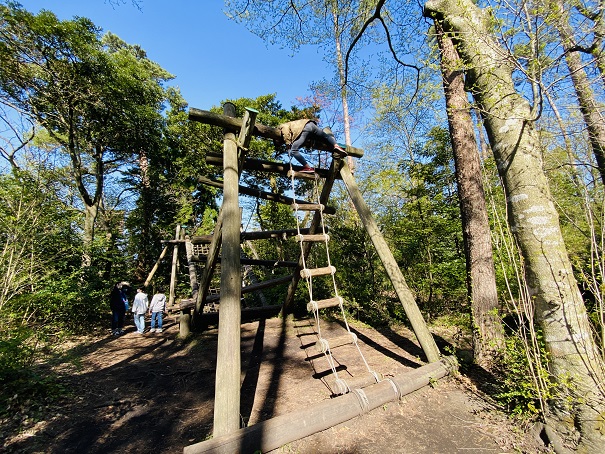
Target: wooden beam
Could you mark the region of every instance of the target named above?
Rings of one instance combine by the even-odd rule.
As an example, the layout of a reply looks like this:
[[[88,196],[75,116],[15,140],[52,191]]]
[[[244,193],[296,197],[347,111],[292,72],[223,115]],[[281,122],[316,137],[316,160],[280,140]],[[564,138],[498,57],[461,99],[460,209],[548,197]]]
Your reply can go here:
[[[266,260],[258,259],[244,258],[240,258],[240,263],[243,265],[247,265],[269,267],[274,268],[293,267],[297,266],[298,262],[290,261]],[[204,255],[191,255],[191,262],[206,262],[208,256]],[[222,258],[218,257],[217,261],[220,262]]]
[[[279,174],[285,177],[289,177],[288,173],[290,170],[290,165],[286,163],[269,161],[250,158],[245,158],[243,165],[243,170],[252,170]],[[207,164],[217,166],[222,166],[222,155],[218,153],[208,153],[205,159]],[[316,168],[314,172],[322,178],[327,178],[329,175],[329,169]],[[299,172],[303,169],[303,166],[297,165],[292,165],[292,170]],[[340,175],[337,174],[336,178],[340,180]]]
[[[364,226],[370,237],[391,281],[418,340],[429,362],[439,361],[440,353],[435,341],[428,328],[412,294],[390,249],[361,194],[347,163],[343,160],[340,172],[348,192]]]
[[[241,320],[242,323],[247,323],[256,320],[270,318],[277,316],[281,309],[281,305],[268,305],[270,306],[246,308],[242,309]],[[203,323],[209,325],[214,325],[218,323],[220,311],[218,312],[207,312],[202,314]]]
[[[271,192],[266,192],[256,188],[252,188],[248,186],[239,185],[239,192],[243,194],[288,205],[295,203],[299,204],[299,209],[303,209],[316,205],[303,200],[295,199]],[[198,176],[198,181],[204,184],[222,189],[224,188],[224,183],[220,181],[207,178],[202,176]],[[325,206],[323,210],[324,214],[335,214],[336,211],[334,207],[329,207]]]
[[[257,231],[241,232],[241,241],[264,239],[277,238],[284,239],[295,236],[299,233],[297,229],[285,229],[281,230]],[[300,234],[308,234],[310,229],[306,228],[304,229],[300,229]]]
[[[240,242],[250,240],[268,239],[275,238],[286,239],[290,237],[298,235],[298,229],[284,229],[280,230],[257,231],[241,232]],[[160,240],[165,244],[178,244],[190,242],[192,244],[212,244],[213,234],[208,235],[192,236],[188,238],[180,240]],[[300,233],[304,235],[309,234],[309,228],[305,228],[300,230]],[[329,230],[326,226],[326,232]]]
[[[207,262],[202,274],[199,291],[197,295],[193,321],[195,326],[197,316],[201,313],[202,307],[209,290],[212,277],[216,265],[221,244],[222,236],[223,210],[221,207],[214,229],[207,258]]]
[[[290,282],[292,278],[292,275],[288,275],[266,281],[264,281],[244,287],[241,287],[241,294],[251,293],[252,292],[268,288],[270,288]],[[214,302],[218,301],[222,299],[220,294],[216,295],[210,295],[206,298],[205,302]],[[221,302],[221,307],[223,305]]]
[[[242,118],[232,118],[228,116],[214,113],[207,111],[194,108],[189,108],[189,120],[196,121],[203,123],[222,127],[235,132],[242,128]],[[253,130],[254,135],[278,141],[282,140],[279,131],[275,128],[256,123]],[[350,146],[343,146],[347,151],[350,156],[361,158],[365,152],[361,149]],[[312,147],[314,149],[332,151],[331,145],[326,142],[315,141]]]
[[[224,183],[222,208],[223,214],[221,276],[220,288],[223,295],[221,299],[221,316],[219,320],[217,356],[213,435],[217,437],[239,430],[241,355],[240,344],[241,304],[240,228],[241,224],[238,185],[239,180],[238,147],[235,136],[232,132],[225,132],[223,141],[224,173]],[[225,115],[235,116],[235,106],[227,102],[224,106]]]
[[[176,277],[178,257],[178,253],[179,245],[174,243],[173,250],[173,254],[171,268],[171,274],[169,290],[169,298],[168,305],[173,307],[174,303],[176,284]],[[180,239],[181,225],[176,226],[175,240]]]
[[[191,242],[187,239],[184,239],[185,243],[186,257],[188,269],[190,284],[192,291],[192,295],[191,300],[193,304],[193,308],[195,307],[195,303],[199,290],[199,286],[197,278],[196,266],[192,259],[193,253],[193,247]],[[180,311],[179,320],[179,338],[185,338],[191,333],[191,313],[192,307]],[[184,230],[181,236],[184,236]]]
[[[165,256],[168,250],[168,246],[165,246],[160,255],[149,274],[146,280],[142,286],[147,287],[153,277],[159,266],[159,265]]]
[[[221,437],[217,437],[184,447],[183,454],[200,454],[204,453],[227,454],[238,452],[270,452],[299,439],[330,428],[366,413],[420,389],[454,372],[458,367],[455,357],[447,357],[442,360],[384,380],[361,389],[354,389],[352,392],[305,407],[297,411],[272,418]]]

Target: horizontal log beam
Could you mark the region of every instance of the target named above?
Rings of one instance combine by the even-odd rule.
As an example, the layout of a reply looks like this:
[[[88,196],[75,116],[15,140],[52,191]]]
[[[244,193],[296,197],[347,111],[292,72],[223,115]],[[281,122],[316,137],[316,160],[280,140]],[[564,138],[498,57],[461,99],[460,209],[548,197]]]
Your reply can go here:
[[[235,133],[239,132],[242,126],[242,119],[223,115],[207,111],[194,108],[189,108],[189,119],[193,121],[197,121],[201,123],[222,127]],[[272,127],[266,126],[256,122],[251,134],[278,141],[282,140],[281,135],[277,129]],[[344,147],[350,156],[361,158],[365,152],[361,149],[350,146]],[[327,151],[332,151],[332,146],[326,142],[315,141],[312,148]]]
[[[241,294],[249,293],[255,291],[280,285],[288,283],[292,280],[292,276],[291,275],[287,276],[283,276],[275,279],[261,282],[247,286],[241,288]],[[220,294],[216,295],[210,295],[206,298],[205,302],[212,302],[220,300]]]
[[[244,308],[241,312],[241,323],[245,323],[264,318],[271,318],[278,315],[283,305],[271,305],[271,306]],[[218,322],[220,312],[207,312],[201,314],[201,323],[208,325],[216,325]]]
[[[240,236],[240,241],[267,239],[277,238],[284,239],[298,235],[299,231],[296,229],[282,229],[280,230],[254,231],[242,232]],[[213,235],[209,235],[204,235],[192,236],[188,239],[179,239],[161,240],[161,244],[183,244],[189,241],[193,244],[211,244]],[[300,230],[300,234],[305,235],[309,233],[309,228],[304,228]],[[326,233],[329,227],[325,227]]]
[[[400,375],[386,379],[361,389],[355,389],[350,393],[326,400],[312,406],[308,406],[298,411],[276,417],[221,436],[185,447],[184,454],[196,454],[209,453],[218,454],[240,452],[269,452],[295,441],[352,419],[390,402],[395,401],[457,370],[458,366],[455,358],[450,356]]]
[[[273,268],[284,267],[289,267],[293,268],[298,266],[298,262],[292,261],[266,260],[246,258],[240,258],[241,265],[247,265],[269,267]],[[191,255],[191,262],[206,262],[208,256],[204,255]],[[221,262],[221,257],[217,258],[217,262]]]
[[[313,210],[316,205],[302,200],[295,199],[271,192],[266,192],[259,189],[241,185],[239,185],[239,192],[243,194],[288,205],[297,204],[299,210]],[[217,180],[213,180],[205,177],[199,176],[197,180],[201,183],[218,188],[223,189],[223,182]],[[324,207],[323,212],[327,214],[335,214],[336,211],[334,207]]]
[[[246,158],[243,164],[243,170],[252,170],[279,174],[285,177],[290,177],[290,165],[282,162],[277,162],[248,158]],[[206,164],[222,167],[223,165],[223,159],[222,154],[216,153],[208,153],[206,156]],[[314,179],[316,177],[312,174],[300,174],[300,172],[303,168],[303,166],[297,165],[292,165],[292,169],[300,176],[304,178]],[[329,175],[329,169],[315,169],[315,173],[322,178],[327,178]],[[339,173],[336,178],[340,178]]]
[[[285,239],[298,235],[299,231],[296,229],[284,229],[282,230],[253,231],[246,232],[242,232],[241,237],[242,241],[250,240],[267,239],[276,238]],[[306,228],[304,229],[300,229],[300,234],[308,234],[310,229]],[[327,226],[326,229],[327,232]]]

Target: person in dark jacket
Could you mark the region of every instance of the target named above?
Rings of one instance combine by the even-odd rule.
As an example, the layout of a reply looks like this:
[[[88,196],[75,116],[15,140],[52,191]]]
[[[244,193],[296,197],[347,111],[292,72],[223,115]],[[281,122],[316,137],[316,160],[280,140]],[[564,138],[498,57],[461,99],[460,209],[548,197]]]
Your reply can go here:
[[[112,313],[112,319],[111,326],[113,336],[118,336],[124,333],[123,329],[126,310],[125,300],[124,299],[129,287],[128,282],[120,282],[115,285],[110,295],[110,306]]]

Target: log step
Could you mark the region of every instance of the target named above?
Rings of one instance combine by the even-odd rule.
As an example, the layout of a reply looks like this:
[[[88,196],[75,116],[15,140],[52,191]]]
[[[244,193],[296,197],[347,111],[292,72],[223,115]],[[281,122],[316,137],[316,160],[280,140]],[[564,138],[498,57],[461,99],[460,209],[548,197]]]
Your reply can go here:
[[[295,238],[297,242],[322,242],[329,241],[330,238],[328,234],[312,234],[307,235],[299,234],[301,235],[297,235],[293,238]]]
[[[336,268],[333,266],[329,266],[327,267],[311,269],[305,268],[300,270],[300,275],[302,278],[306,278],[333,274],[336,272]]]
[[[343,300],[341,297],[336,297],[317,301],[312,301],[307,304],[307,310],[310,312],[317,310],[334,307],[339,306]]]
[[[356,344],[357,340],[356,334],[352,333],[347,334],[329,339],[324,338],[320,338],[316,344],[317,350],[323,353],[327,352],[328,348],[332,349],[346,345],[351,344]]]
[[[324,211],[325,206],[322,204],[304,203],[306,204],[291,203],[291,207],[294,211],[298,210],[299,211]]]
[[[347,377],[346,380],[341,378],[333,381],[328,379],[328,385],[335,395],[345,394],[355,389],[361,389],[379,382],[382,378],[378,374],[371,372],[367,372],[363,374],[355,377]]]

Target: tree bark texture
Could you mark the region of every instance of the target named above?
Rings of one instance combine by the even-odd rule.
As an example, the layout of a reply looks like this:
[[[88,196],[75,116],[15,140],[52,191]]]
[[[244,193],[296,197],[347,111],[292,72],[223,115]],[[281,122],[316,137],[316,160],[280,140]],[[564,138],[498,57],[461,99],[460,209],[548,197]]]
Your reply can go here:
[[[444,33],[440,22],[434,22],[441,54],[441,66],[449,129],[453,149],[465,248],[468,293],[471,304],[473,320],[474,358],[476,363],[489,370],[493,364],[493,358],[503,345],[504,335],[502,323],[498,313],[499,307],[489,221],[482,181],[481,165],[470,111],[470,107],[464,87],[464,79],[461,61],[450,37]]]
[[[575,279],[561,232],[558,217],[543,168],[538,140],[529,103],[515,91],[507,55],[490,34],[489,17],[470,0],[429,0],[425,5],[425,14],[441,22],[445,31],[453,34],[456,47],[467,68],[467,81],[482,112],[488,136],[505,189],[510,225],[522,253],[528,290],[535,305],[535,315],[542,328],[546,347],[550,356],[550,371],[561,392],[558,397],[549,402],[549,409],[558,433],[570,440],[575,437],[577,451],[587,453],[600,452],[605,444],[605,435],[601,432],[599,423],[605,415],[604,386],[604,364],[592,335],[585,307]]]
[[[569,19],[562,0],[555,0],[550,4],[555,15],[554,24],[559,34],[565,55],[565,60],[568,67],[580,109],[585,123],[590,145],[594,155],[603,184],[605,184],[605,120],[593,93],[585,68],[585,64],[582,60],[578,51],[573,51],[574,43],[574,33],[569,23]]]

